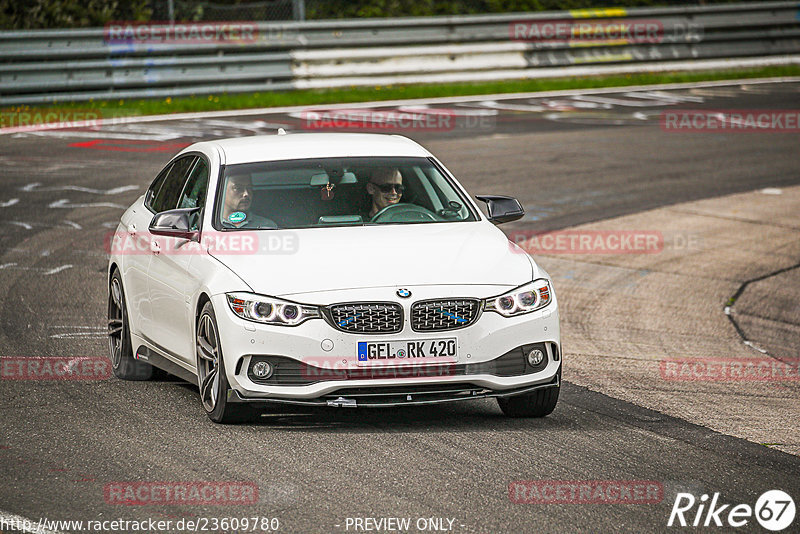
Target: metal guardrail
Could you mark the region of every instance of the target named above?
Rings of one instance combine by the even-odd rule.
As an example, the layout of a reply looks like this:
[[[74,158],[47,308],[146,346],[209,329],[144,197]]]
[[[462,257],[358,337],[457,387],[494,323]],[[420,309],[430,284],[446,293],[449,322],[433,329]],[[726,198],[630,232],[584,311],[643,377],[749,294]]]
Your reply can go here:
[[[547,69],[593,65],[613,65],[726,58],[741,58],[800,54],[800,3],[781,1],[672,8],[604,9],[493,15],[273,23],[255,23],[256,37],[243,43],[214,41],[187,44],[109,41],[105,29],[18,31],[0,32],[0,105],[57,101],[212,94],[293,89],[299,87],[330,87],[418,81],[423,74],[430,82],[536,76]],[[632,42],[624,39],[601,42],[552,42],[512,40],[511,24],[522,21],[538,24],[550,21],[627,22],[656,21],[664,32],[658,42]]]

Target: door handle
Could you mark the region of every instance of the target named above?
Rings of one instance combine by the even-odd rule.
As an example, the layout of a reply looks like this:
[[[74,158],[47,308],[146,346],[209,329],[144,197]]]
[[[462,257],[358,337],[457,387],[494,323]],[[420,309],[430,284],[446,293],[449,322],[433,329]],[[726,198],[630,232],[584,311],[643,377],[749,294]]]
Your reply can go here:
[[[133,236],[134,235],[136,234],[136,225],[135,223],[131,223],[127,225],[127,230],[129,234]]]
[[[158,255],[159,254],[161,249],[160,245],[157,241],[153,240],[150,245],[151,252],[156,255]]]

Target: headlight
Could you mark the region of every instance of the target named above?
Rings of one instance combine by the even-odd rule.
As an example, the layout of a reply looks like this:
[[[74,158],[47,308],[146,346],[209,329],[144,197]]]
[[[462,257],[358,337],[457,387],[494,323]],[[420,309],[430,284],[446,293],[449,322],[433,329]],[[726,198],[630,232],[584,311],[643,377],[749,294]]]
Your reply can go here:
[[[296,326],[309,319],[322,317],[317,307],[304,305],[286,301],[276,298],[246,293],[228,293],[226,296],[231,309],[237,316],[247,320],[265,324],[287,326]]]
[[[502,295],[484,300],[484,310],[496,312],[507,317],[531,312],[542,308],[548,305],[552,299],[552,293],[549,281],[545,279],[539,279],[522,286]]]

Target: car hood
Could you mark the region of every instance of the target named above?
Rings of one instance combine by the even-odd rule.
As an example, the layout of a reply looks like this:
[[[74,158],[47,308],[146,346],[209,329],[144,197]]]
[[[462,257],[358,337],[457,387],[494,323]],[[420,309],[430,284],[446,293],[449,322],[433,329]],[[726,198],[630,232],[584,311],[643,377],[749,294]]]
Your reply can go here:
[[[295,294],[346,289],[389,286],[399,287],[437,284],[452,285],[497,285],[515,287],[533,279],[535,265],[521,249],[509,242],[505,235],[490,222],[476,222],[416,224],[257,231],[249,234],[258,240],[259,253],[229,254],[208,250],[211,254],[235,273],[257,293],[285,297]]]

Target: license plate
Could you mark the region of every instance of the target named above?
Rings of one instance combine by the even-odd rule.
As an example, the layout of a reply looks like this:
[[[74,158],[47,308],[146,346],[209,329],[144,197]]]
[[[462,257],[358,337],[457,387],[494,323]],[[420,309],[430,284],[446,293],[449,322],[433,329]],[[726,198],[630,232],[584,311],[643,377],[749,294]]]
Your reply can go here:
[[[452,338],[439,339],[412,340],[398,341],[362,341],[357,343],[358,353],[358,365],[411,365],[438,362],[452,363],[458,361],[457,346],[457,338]]]

